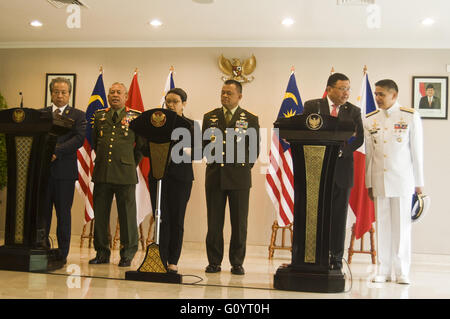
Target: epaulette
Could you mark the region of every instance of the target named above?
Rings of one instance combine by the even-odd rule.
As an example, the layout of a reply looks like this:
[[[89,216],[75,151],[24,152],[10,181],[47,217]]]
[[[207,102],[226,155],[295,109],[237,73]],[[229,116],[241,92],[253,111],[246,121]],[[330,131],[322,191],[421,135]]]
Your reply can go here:
[[[134,109],[127,109],[126,112],[131,112],[139,114],[143,113],[142,112]]]
[[[380,110],[378,109],[370,113],[366,114],[366,118],[367,118],[373,115],[378,113]]]
[[[414,109],[406,107],[400,107],[400,110],[405,112],[412,113],[412,115],[415,111]]]

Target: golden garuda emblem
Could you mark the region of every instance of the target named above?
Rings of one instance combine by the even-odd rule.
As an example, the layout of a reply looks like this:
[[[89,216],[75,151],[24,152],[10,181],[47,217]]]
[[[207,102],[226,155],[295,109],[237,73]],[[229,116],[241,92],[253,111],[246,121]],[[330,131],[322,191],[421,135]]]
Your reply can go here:
[[[13,119],[14,122],[19,123],[23,122],[25,118],[25,112],[21,109],[18,109],[14,110],[12,115]]]
[[[256,59],[254,55],[246,60],[242,63],[240,59],[234,58],[230,60],[225,58],[222,54],[219,58],[219,69],[228,76],[222,76],[222,80],[225,81],[231,79],[235,80],[242,83],[247,83],[253,81],[254,77],[246,77],[249,75],[255,70],[256,66]]]
[[[309,115],[306,120],[306,126],[311,130],[318,130],[322,127],[323,123],[323,119],[322,118],[319,114],[313,113]]]
[[[164,126],[164,125],[166,122],[166,116],[163,112],[159,111],[157,111],[153,113],[151,117],[151,123],[153,126],[158,128]]]

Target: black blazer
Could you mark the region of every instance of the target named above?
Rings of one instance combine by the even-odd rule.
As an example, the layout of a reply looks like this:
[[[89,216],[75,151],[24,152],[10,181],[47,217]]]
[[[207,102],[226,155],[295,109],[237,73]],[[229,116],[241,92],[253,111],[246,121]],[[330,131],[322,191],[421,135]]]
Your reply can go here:
[[[419,108],[424,109],[439,109],[441,106],[440,100],[438,97],[434,96],[431,104],[431,108],[428,102],[428,96],[424,95],[420,100],[419,104]]]
[[[184,119],[191,123],[190,131],[191,135],[190,148],[191,146],[191,161],[187,162],[175,163],[171,158],[165,177],[184,182],[189,182],[194,180],[193,168],[192,164],[192,160],[197,159],[201,159],[201,153],[199,158],[193,157],[200,152],[194,150],[201,148],[201,143],[194,144],[194,129],[198,134],[200,130],[197,123],[190,119],[183,116]],[[148,141],[146,141],[144,146],[142,152],[144,156],[149,157],[150,155],[150,149]],[[152,177],[151,170],[148,177],[149,181],[157,181]]]
[[[342,188],[352,188],[354,183],[353,152],[355,151],[364,143],[364,133],[360,108],[348,102],[347,102],[340,107],[338,115],[338,120],[352,120],[355,125],[355,132],[350,143],[346,142],[341,148],[342,152],[342,156],[336,161],[335,176],[335,183]],[[331,115],[327,97],[322,99],[316,99],[305,102],[304,107],[304,114],[313,112],[317,113],[319,109],[321,114]]]
[[[74,120],[74,125],[70,132],[67,133],[58,137],[54,153],[57,159],[51,162],[50,172],[50,176],[56,179],[67,180],[78,180],[77,154],[77,150],[83,145],[85,137],[87,120],[86,122],[85,112],[82,111],[69,106],[67,106],[61,115]],[[52,112],[52,107],[47,107],[42,110]]]

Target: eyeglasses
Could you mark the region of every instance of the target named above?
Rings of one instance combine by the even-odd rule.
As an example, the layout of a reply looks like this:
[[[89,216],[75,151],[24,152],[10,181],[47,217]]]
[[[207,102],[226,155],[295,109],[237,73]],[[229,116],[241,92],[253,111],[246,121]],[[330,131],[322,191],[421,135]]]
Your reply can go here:
[[[343,92],[350,92],[351,90],[351,88],[349,87],[338,87],[340,88],[333,86],[333,88],[335,88],[340,91]]]
[[[62,95],[66,95],[70,92],[66,91],[62,91],[54,90],[52,93],[52,94],[57,95],[61,94]]]

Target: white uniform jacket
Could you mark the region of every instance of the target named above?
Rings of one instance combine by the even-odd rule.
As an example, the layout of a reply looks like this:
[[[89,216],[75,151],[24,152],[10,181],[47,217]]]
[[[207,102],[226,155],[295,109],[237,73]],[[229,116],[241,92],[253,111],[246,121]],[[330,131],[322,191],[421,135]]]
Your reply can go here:
[[[372,188],[374,197],[398,197],[413,194],[416,187],[422,187],[424,184],[423,169],[423,133],[420,115],[412,109],[402,107],[396,102],[392,107],[387,110],[380,109],[366,115],[364,126],[366,158],[366,188]]]

